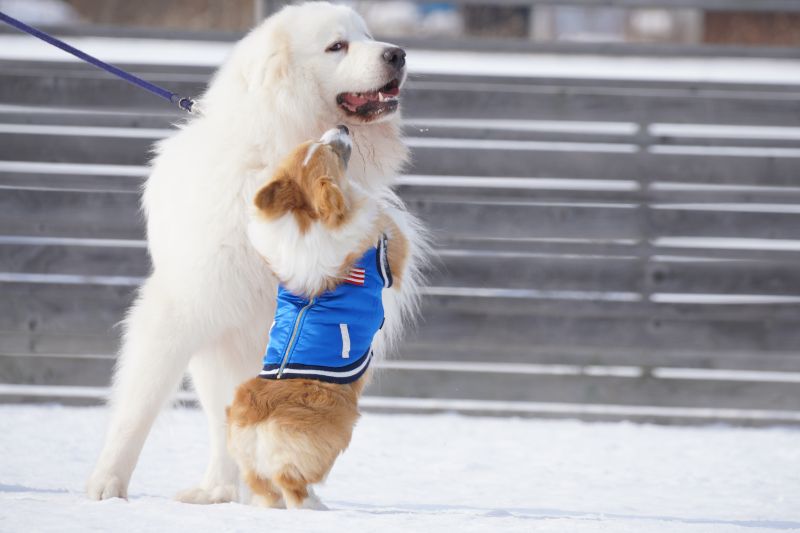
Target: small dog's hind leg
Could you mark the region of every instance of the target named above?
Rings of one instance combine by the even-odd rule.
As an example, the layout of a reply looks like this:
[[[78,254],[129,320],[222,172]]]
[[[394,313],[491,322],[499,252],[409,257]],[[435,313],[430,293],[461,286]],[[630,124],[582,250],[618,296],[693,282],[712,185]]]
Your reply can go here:
[[[281,490],[288,509],[301,508],[303,501],[308,497],[307,482],[300,476],[295,473],[290,473],[284,468],[282,471],[273,477],[273,481]]]
[[[303,476],[296,472],[296,468],[292,467],[285,467],[276,475],[272,479],[273,483],[278,486],[283,494],[283,499],[286,503],[287,509],[310,509],[316,511],[326,511],[329,509],[320,500],[310,485],[321,482],[325,476],[316,476],[313,481],[307,481]]]
[[[282,494],[273,484],[270,480],[260,477],[254,471],[249,471],[244,474],[244,478],[247,484],[253,493],[253,503],[264,507],[275,508],[285,508],[286,506]]]
[[[324,505],[314,491],[312,487],[307,487],[308,492],[308,496],[301,506],[305,509],[316,510],[328,510],[328,506]]]

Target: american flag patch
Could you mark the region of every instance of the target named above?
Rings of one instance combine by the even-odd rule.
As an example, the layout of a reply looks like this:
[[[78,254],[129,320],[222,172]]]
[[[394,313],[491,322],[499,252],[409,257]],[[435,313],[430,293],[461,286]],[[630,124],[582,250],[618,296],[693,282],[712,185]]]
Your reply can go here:
[[[353,267],[345,278],[343,282],[359,286],[364,286],[365,280],[365,268]]]

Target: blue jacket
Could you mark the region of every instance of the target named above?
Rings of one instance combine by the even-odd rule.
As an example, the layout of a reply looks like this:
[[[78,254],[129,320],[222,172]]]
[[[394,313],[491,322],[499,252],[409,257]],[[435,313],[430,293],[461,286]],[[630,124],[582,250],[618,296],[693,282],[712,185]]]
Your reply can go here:
[[[371,345],[375,334],[383,326],[384,314],[382,302],[382,288],[391,286],[392,280],[386,255],[386,237],[382,236],[377,246],[370,249],[356,262],[345,280],[335,288],[310,299],[291,293],[281,285],[278,290],[277,307],[260,377],[267,379],[306,378],[341,384],[353,382],[360,378],[368,368],[372,355]]]

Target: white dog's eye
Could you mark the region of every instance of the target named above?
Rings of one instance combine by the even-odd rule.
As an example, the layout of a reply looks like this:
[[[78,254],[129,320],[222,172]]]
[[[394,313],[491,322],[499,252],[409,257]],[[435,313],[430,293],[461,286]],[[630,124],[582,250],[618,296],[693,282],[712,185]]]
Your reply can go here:
[[[331,52],[346,51],[349,43],[345,41],[337,41],[330,45],[326,50],[326,52]]]

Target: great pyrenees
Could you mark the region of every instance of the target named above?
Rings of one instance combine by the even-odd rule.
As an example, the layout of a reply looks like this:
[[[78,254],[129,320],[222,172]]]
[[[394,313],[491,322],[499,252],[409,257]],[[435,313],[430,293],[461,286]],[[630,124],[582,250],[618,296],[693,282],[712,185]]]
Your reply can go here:
[[[187,367],[210,428],[211,456],[205,475],[197,486],[178,493],[178,500],[197,504],[237,500],[238,475],[236,465],[226,451],[225,406],[231,403],[236,386],[259,372],[274,310],[276,281],[247,239],[248,207],[256,191],[273,172],[279,161],[299,143],[319,136],[334,124],[348,124],[354,144],[349,177],[389,203],[392,217],[409,239],[407,275],[401,292],[386,296],[386,330],[375,346],[376,358],[386,351],[412,313],[418,288],[418,271],[426,252],[425,238],[417,222],[391,191],[392,180],[407,160],[407,150],[401,139],[398,96],[406,77],[405,53],[395,45],[374,41],[362,19],[349,8],[321,1],[283,8],[238,42],[198,103],[203,114],[189,120],[176,134],[158,144],[143,196],[143,210],[147,219],[147,235],[153,270],[127,315],[110,399],[111,417],[103,449],[86,488],[91,499],[126,497],[130,478],[154,419],[178,385]]]

